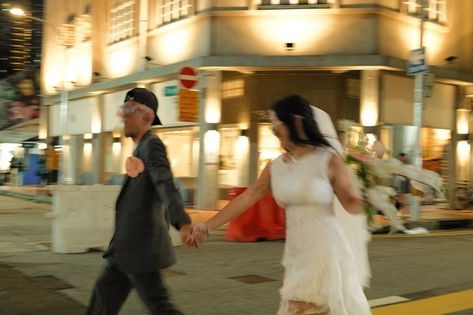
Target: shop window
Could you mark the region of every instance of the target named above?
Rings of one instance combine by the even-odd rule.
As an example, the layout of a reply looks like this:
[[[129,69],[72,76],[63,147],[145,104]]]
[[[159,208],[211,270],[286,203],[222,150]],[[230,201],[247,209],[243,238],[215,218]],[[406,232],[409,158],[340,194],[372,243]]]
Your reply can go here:
[[[111,8],[109,14],[109,23],[108,27],[109,41],[111,43],[119,41],[130,37],[134,35],[135,23],[136,1],[132,0],[111,0]]]
[[[268,162],[272,161],[280,155],[283,151],[280,144],[279,140],[273,133],[271,124],[264,123],[259,125],[258,132],[258,137],[259,141],[258,146],[258,174],[260,174]]]
[[[219,179],[219,186],[224,187],[245,186],[249,184],[247,182],[248,176],[249,142],[247,137],[238,126],[227,125],[219,129],[221,137],[220,154]]]
[[[193,141],[195,132],[194,132],[193,128],[187,128],[179,129],[159,131],[159,135],[166,147],[172,170],[175,177],[195,177],[194,171],[196,168],[192,165],[198,162],[198,157],[194,158],[194,154],[195,150],[193,150],[194,141]]]
[[[225,81],[222,84],[222,98],[226,99],[236,97],[243,96],[244,94],[244,80],[242,79],[235,79],[231,80]]]
[[[451,131],[446,129],[422,128],[421,131],[421,143],[423,159],[423,167],[431,170],[441,174],[447,173],[446,166],[448,166],[446,156],[449,152],[448,146],[450,142],[451,135]]]

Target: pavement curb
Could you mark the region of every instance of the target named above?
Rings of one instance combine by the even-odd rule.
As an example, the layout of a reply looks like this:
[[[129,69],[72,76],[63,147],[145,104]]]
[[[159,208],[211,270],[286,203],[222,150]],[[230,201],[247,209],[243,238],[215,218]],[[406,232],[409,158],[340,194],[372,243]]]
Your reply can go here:
[[[4,190],[0,190],[0,195],[2,195],[20,198],[26,200],[39,203],[43,203],[52,204],[52,198],[48,196],[42,196],[27,194],[16,192],[8,191]]]

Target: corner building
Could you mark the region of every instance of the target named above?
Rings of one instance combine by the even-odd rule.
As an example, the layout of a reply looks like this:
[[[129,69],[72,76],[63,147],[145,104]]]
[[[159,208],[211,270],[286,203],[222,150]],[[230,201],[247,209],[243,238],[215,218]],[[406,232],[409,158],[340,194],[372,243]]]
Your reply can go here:
[[[165,125],[152,130],[161,136],[167,146],[174,174],[187,189],[186,203],[200,209],[217,209],[219,200],[227,199],[228,188],[247,185],[256,179],[264,165],[279,154],[279,143],[271,133],[266,109],[274,99],[292,93],[300,94],[330,114],[335,124],[340,120],[355,121],[364,132],[375,134],[395,156],[402,152],[411,153],[414,146],[414,77],[406,74],[406,64],[411,50],[424,46],[431,75],[426,78],[424,90],[433,91],[424,101],[421,136],[423,165],[441,172],[449,189],[472,179],[468,123],[473,96],[473,2],[468,0],[253,0],[94,0],[83,1],[45,0],[45,19],[56,28],[44,27],[42,77],[42,115],[38,137],[50,145],[61,143],[61,178],[64,183],[105,183],[124,171],[124,159],[132,153],[132,143],[120,133],[120,123],[116,113],[128,88],[145,86],[157,94],[160,104],[158,114]],[[184,65],[198,69],[198,120],[193,122],[179,120],[179,71]]]

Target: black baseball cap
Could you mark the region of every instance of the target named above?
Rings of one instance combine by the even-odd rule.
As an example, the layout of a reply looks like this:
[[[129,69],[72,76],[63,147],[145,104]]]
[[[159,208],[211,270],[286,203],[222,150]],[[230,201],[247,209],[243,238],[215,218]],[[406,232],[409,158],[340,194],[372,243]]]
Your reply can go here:
[[[139,88],[137,87],[127,92],[124,102],[133,101],[144,105],[153,110],[155,117],[153,121],[152,125],[162,125],[161,121],[157,115],[158,104],[158,100],[155,94],[149,90],[144,88]]]

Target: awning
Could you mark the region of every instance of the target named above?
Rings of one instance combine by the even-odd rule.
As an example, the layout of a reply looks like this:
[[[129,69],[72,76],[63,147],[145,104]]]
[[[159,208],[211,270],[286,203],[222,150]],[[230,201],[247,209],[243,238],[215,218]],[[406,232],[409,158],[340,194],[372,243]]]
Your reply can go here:
[[[34,119],[18,124],[5,129],[0,130],[0,143],[20,143],[24,141],[38,136],[39,123],[39,119]]]

